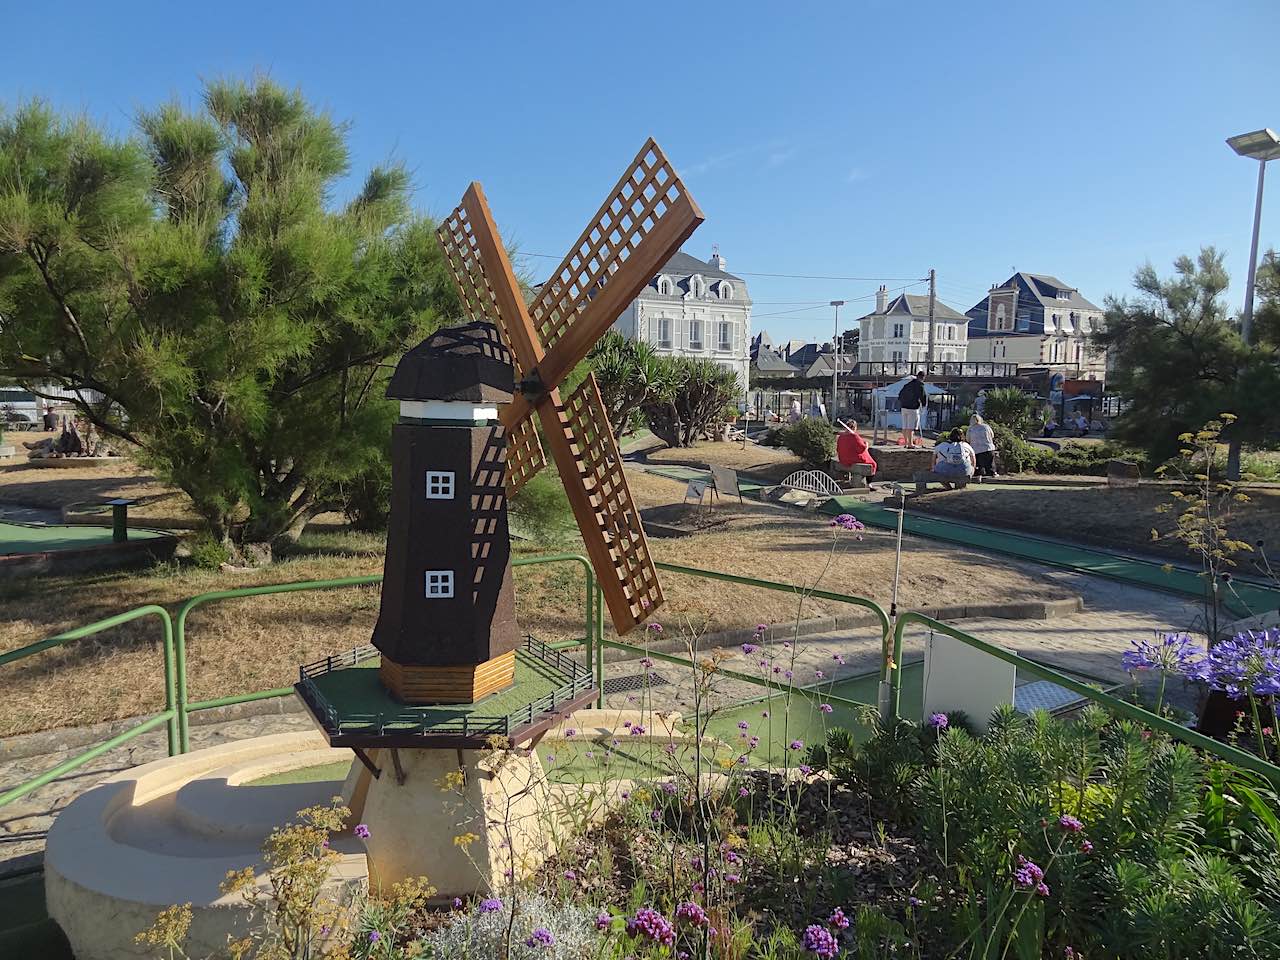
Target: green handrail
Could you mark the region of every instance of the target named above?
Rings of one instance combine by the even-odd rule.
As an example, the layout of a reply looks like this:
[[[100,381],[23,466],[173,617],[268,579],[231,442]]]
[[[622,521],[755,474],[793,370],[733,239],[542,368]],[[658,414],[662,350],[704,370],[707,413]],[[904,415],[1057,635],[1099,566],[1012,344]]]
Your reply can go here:
[[[1111,712],[1134,720],[1266,777],[1273,782],[1280,783],[1280,768],[1255,755],[1216,740],[1143,708],[1100,691],[1058,671],[978,638],[918,612],[905,612],[899,616],[893,635],[892,689],[890,709],[892,720],[899,717],[902,678],[901,659],[902,642],[905,629],[911,623],[923,624],[934,631],[951,637],[1005,662],[1014,665],[1018,670],[1052,682],[1098,703]]]
[[[382,574],[317,581],[303,581],[209,592],[190,598],[179,608],[176,619],[176,692],[179,753],[190,750],[189,714],[200,710],[285,696],[293,692],[293,687],[284,687],[250,693],[192,702],[188,702],[186,657],[186,624],[190,611],[212,601],[304,591],[375,585],[382,581]],[[570,561],[576,561],[583,565],[586,577],[586,641],[589,657],[592,637],[593,596],[595,592],[594,572],[588,559],[578,554],[563,553],[544,556],[514,558],[510,563],[514,566]]]
[[[0,667],[5,665],[146,616],[157,616],[161,619],[164,672],[165,709],[156,715],[135,725],[112,738],[1,794],[0,808],[63,775],[83,765],[105,752],[162,724],[167,724],[168,751],[171,756],[178,752],[180,746],[179,703],[177,695],[176,664],[173,622],[167,610],[159,605],[144,605],[87,625],[79,627],[0,655]]]

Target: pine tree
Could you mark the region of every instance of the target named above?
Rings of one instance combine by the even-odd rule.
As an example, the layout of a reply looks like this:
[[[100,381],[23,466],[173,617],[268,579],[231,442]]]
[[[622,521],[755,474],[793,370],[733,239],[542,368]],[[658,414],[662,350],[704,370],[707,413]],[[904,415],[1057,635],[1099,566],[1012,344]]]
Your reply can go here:
[[[1280,429],[1280,409],[1274,401],[1280,394],[1280,371],[1274,342],[1258,342],[1246,347],[1239,334],[1238,325],[1230,318],[1223,296],[1229,284],[1221,253],[1206,246],[1195,260],[1185,255],[1174,262],[1174,277],[1163,280],[1149,263],[1136,272],[1134,282],[1139,298],[1107,298],[1106,329],[1095,336],[1099,345],[1109,350],[1114,369],[1109,382],[1130,404],[1114,425],[1117,436],[1147,450],[1155,463],[1177,454],[1180,434],[1197,431],[1201,425],[1227,411],[1237,416],[1230,431],[1245,441],[1256,442]]]
[[[371,169],[354,197],[340,206],[332,201],[349,169],[345,126],[314,110],[299,93],[262,80],[208,84],[200,112],[169,105],[139,116],[137,136],[115,140],[86,120],[61,118],[39,101],[0,118],[0,374],[31,386],[49,381],[83,391],[77,406],[104,431],[136,446],[139,457],[188,494],[211,534],[232,546],[295,536],[315,513],[341,507],[348,492],[379,471],[394,406],[382,398],[387,361],[458,312],[432,222],[411,212],[409,174],[399,165]]]

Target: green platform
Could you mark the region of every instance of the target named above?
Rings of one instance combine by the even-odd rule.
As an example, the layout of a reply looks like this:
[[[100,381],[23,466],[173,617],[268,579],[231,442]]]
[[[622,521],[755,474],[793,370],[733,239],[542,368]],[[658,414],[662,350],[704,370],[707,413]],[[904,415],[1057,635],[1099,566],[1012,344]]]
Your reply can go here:
[[[74,550],[113,545],[112,527],[107,526],[22,524],[10,521],[0,521],[0,556]],[[135,528],[130,528],[128,532],[129,542],[164,538],[167,534],[157,531]]]

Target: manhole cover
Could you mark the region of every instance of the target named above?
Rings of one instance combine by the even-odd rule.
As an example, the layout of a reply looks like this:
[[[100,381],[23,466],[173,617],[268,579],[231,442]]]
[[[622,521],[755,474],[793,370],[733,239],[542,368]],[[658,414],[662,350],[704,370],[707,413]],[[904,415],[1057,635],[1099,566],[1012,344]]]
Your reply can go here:
[[[605,679],[602,686],[604,695],[624,692],[656,686],[669,685],[670,681],[655,672],[627,676],[609,677]]]

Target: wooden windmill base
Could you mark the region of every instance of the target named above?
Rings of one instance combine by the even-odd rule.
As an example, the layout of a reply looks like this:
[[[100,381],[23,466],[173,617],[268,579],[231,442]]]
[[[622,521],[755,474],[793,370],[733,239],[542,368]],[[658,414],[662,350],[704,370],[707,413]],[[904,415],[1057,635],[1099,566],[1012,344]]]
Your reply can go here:
[[[396,699],[411,705],[473,703],[491,694],[510,687],[514,681],[516,654],[514,650],[482,663],[456,666],[431,666],[401,665],[383,655],[379,672],[381,681]]]

